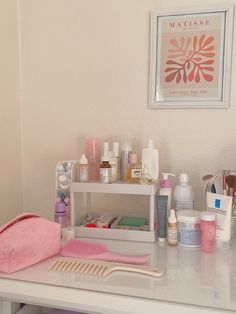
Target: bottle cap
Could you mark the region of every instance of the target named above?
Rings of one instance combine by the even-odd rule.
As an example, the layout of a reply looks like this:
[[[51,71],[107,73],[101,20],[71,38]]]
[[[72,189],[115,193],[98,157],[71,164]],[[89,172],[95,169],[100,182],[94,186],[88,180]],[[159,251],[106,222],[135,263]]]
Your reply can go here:
[[[182,183],[188,183],[188,175],[185,173],[183,173],[179,175],[179,182]]]
[[[84,165],[88,164],[88,160],[85,155],[86,154],[82,154],[82,155],[79,161],[79,164],[84,164]]]
[[[103,145],[103,155],[107,154],[109,150],[109,142],[104,142]]]
[[[119,142],[113,142],[113,152],[115,157],[119,157]]]
[[[215,221],[216,218],[216,214],[214,212],[208,211],[202,211],[201,214],[201,220],[208,221]]]
[[[86,145],[85,143],[86,149],[86,153],[88,157],[89,153],[92,154],[100,152],[100,147],[101,145],[100,140],[96,139],[90,139],[86,140]]]
[[[132,151],[132,144],[127,142],[124,142],[123,146],[122,144],[122,151],[124,151],[128,152]]]
[[[170,216],[168,218],[168,222],[171,223],[177,223],[177,219],[175,214],[175,210],[173,209],[171,209],[170,212]]]
[[[59,201],[55,203],[55,212],[58,213],[64,213],[66,210],[66,205],[63,201]]]
[[[133,153],[129,154],[129,162],[132,164],[136,164],[137,162],[137,154],[136,153]]]

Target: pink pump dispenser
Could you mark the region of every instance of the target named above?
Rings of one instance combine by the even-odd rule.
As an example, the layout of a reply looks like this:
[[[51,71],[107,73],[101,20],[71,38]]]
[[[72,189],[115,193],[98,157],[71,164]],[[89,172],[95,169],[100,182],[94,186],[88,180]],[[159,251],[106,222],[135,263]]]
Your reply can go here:
[[[172,195],[171,181],[169,180],[169,176],[175,176],[174,174],[170,173],[162,173],[162,180],[160,182],[160,188],[159,193],[160,195],[164,195],[168,196],[167,213],[168,217],[171,209]]]

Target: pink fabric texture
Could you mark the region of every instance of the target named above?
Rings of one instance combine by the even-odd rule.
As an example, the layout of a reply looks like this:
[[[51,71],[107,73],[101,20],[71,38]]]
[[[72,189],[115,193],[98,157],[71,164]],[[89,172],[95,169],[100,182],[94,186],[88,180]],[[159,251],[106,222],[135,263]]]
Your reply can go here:
[[[61,228],[60,224],[50,221],[32,213],[25,213],[20,215],[0,228],[0,272],[11,273],[22,269],[28,267],[41,261],[60,252],[61,248]]]

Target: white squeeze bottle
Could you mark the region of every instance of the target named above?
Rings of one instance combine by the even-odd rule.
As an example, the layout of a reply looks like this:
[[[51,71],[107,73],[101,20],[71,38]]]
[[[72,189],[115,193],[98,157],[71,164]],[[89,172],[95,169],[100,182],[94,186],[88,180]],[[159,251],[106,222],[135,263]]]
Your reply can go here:
[[[174,174],[170,173],[162,173],[162,178],[160,182],[159,196],[160,195],[166,195],[168,196],[167,213],[167,217],[169,216],[171,207],[172,195],[171,181],[169,180],[169,176],[175,176]]]
[[[174,192],[174,207],[176,210],[177,211],[183,209],[193,209],[194,207],[194,195],[192,185],[191,187],[188,183],[188,176],[186,173],[182,173],[179,177],[179,184],[176,185]]]
[[[148,139],[148,144],[146,148],[143,148],[142,153],[142,168],[143,170],[145,164],[148,167],[149,173],[153,181],[154,181],[158,180],[159,172],[159,156],[158,151],[155,147],[154,149],[154,143],[152,139]]]

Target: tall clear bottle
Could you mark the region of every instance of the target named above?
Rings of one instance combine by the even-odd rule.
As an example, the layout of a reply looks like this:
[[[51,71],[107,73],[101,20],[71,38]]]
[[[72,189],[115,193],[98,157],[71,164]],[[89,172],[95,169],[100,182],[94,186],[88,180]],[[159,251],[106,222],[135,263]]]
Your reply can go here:
[[[176,211],[186,209],[193,209],[194,207],[194,195],[192,186],[188,184],[188,176],[186,173],[182,173],[179,177],[179,183],[175,186],[174,195],[174,207]]]
[[[85,147],[87,159],[88,159],[89,175],[89,180],[99,180],[100,172],[100,168],[101,154],[100,149],[101,151],[101,144],[99,140],[97,139],[89,139],[87,140],[86,141],[86,147]]]
[[[132,145],[129,143],[127,142],[126,141],[122,147],[121,152],[120,169],[120,176],[122,181],[126,181],[126,171],[129,161],[129,155],[132,151]]]

